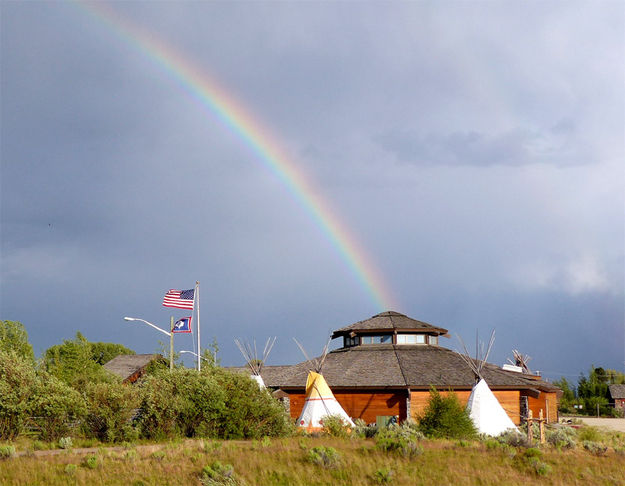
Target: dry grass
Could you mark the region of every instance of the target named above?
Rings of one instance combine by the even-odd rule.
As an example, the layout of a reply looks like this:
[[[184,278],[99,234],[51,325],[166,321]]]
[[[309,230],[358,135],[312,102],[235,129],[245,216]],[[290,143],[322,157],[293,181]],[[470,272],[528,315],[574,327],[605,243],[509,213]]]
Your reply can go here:
[[[604,456],[595,456],[581,449],[563,452],[546,447],[532,465],[522,449],[505,448],[488,448],[480,442],[460,443],[445,441],[421,441],[424,453],[414,458],[405,458],[399,455],[385,453],[375,448],[372,440],[294,437],[287,439],[273,439],[269,442],[253,441],[244,442],[188,441],[112,450],[101,449],[94,453],[96,466],[92,469],[86,465],[86,455],[69,451],[41,457],[25,456],[0,461],[0,482],[4,485],[70,485],[187,485],[200,484],[199,475],[204,466],[216,460],[234,466],[235,474],[248,485],[358,485],[377,484],[381,475],[377,471],[392,471],[390,485],[435,484],[474,485],[526,484],[575,485],[625,485],[625,456],[611,450]],[[307,460],[307,452],[314,446],[334,447],[340,453],[340,460],[335,467],[321,467]],[[536,461],[549,467],[544,475],[537,474]]]

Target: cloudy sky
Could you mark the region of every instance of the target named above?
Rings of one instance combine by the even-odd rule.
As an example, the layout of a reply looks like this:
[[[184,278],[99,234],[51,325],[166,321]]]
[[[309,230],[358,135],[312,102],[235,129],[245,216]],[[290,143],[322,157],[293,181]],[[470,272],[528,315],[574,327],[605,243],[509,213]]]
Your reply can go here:
[[[155,352],[161,335],[144,325],[123,322],[127,314],[166,326],[172,311],[160,305],[169,288],[186,289],[201,281],[202,344],[217,338],[223,365],[242,363],[232,339],[278,337],[269,365],[301,361],[293,336],[305,344],[311,354],[320,351],[330,331],[390,308],[446,329],[470,342],[497,329],[491,361],[502,364],[515,348],[533,357],[529,365],[553,379],[563,375],[573,380],[592,365],[625,369],[625,63],[625,14],[621,2],[118,2],[94,6],[61,2],[16,2],[1,2],[1,318],[24,322],[37,354],[81,330],[90,340],[119,342],[140,352]],[[289,167],[306,179],[314,197],[353,239],[389,294],[380,306],[324,230],[246,139],[198,97],[197,86],[182,83],[175,63],[182,59],[199,74],[219,86],[256,124],[260,141],[272,140]],[[190,336],[177,337],[176,349],[192,349]],[[165,47],[170,65],[156,56]],[[441,344],[458,350],[456,338]]]

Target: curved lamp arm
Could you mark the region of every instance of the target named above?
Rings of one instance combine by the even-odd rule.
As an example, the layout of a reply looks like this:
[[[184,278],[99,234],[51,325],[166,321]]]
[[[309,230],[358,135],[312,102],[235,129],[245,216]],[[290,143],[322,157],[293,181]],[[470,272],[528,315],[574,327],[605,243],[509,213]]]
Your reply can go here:
[[[129,321],[139,321],[144,323],[163,333],[168,336],[171,336],[171,333],[162,329],[155,325],[145,320],[139,318],[125,317],[124,316],[124,320]]]

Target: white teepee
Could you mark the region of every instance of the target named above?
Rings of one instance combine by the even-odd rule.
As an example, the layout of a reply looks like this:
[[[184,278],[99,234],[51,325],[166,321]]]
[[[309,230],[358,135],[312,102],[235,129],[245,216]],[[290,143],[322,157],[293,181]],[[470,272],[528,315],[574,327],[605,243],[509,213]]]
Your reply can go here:
[[[261,389],[266,388],[261,374],[262,368],[271,351],[275,343],[276,337],[272,338],[268,338],[263,351],[262,357],[259,358],[256,347],[255,339],[252,347],[248,342],[241,343],[238,339],[234,339],[236,344],[246,361],[247,366],[251,369],[251,378],[256,381]]]
[[[311,370],[308,375],[306,386],[306,400],[297,422],[298,426],[304,428],[309,431],[318,430],[323,427],[323,417],[330,415],[340,416],[346,425],[354,426],[353,422],[336,399],[330,389],[322,375]]]
[[[297,422],[297,426],[312,431],[323,429],[323,417],[331,415],[341,417],[345,425],[354,426],[353,422],[339,403],[334,396],[325,379],[321,373],[328,351],[330,339],[323,350],[322,355],[319,359],[310,360],[306,352],[301,344],[295,340],[295,341],[308,361],[314,363],[314,371],[310,370],[307,378],[306,387],[306,397],[305,402]]]
[[[488,386],[484,379],[481,379],[473,388],[467,404],[467,409],[472,420],[479,433],[493,436],[497,436],[508,430],[518,430],[493,393]]]
[[[466,354],[459,354],[474,373],[477,381],[473,388],[467,404],[466,408],[475,426],[479,433],[493,436],[497,436],[510,429],[519,431],[490,389],[487,383],[482,376],[482,371],[494,342],[495,331],[493,329],[486,353],[483,352],[483,345],[480,352],[480,348],[476,349],[476,360],[470,358],[464,342],[459,338]]]

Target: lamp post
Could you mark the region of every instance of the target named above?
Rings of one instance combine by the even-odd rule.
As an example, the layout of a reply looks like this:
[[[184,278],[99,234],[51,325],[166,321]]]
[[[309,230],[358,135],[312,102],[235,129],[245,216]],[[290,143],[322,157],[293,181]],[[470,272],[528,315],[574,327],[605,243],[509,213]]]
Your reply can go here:
[[[171,319],[170,332],[166,331],[155,325],[150,322],[143,319],[130,317],[124,317],[124,320],[129,321],[139,321],[144,323],[163,333],[170,337],[170,370],[173,370],[173,364],[174,344],[173,340],[174,336],[173,329],[174,323],[174,319],[172,315]]]

